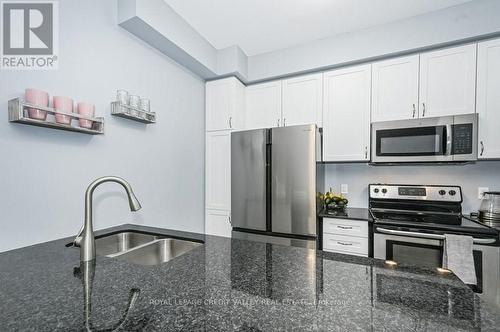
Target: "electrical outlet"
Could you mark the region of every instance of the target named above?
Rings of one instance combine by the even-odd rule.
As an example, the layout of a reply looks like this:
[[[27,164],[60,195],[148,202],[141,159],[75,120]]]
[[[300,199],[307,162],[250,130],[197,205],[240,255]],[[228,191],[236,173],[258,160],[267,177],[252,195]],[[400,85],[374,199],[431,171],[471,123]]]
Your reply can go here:
[[[341,184],[341,194],[348,194],[348,184]]]
[[[489,191],[489,188],[487,187],[478,187],[478,199],[483,199],[484,195],[484,193]]]

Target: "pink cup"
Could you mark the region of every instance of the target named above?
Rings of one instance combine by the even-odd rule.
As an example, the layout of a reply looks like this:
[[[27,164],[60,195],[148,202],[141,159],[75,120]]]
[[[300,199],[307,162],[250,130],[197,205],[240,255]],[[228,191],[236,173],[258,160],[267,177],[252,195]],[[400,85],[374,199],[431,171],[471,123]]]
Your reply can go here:
[[[95,106],[92,104],[80,102],[79,104],[78,102],[77,108],[78,114],[83,115],[87,117],[94,117],[95,111]],[[93,121],[88,120],[84,119],[79,119],[79,123],[80,127],[85,128],[91,129],[93,124]]]
[[[25,89],[25,98],[26,102],[39,106],[48,107],[49,101],[49,96],[47,92],[41,90],[35,89]],[[43,120],[45,121],[47,116],[47,112],[31,108],[28,108],[28,116],[33,119]]]
[[[56,110],[59,111],[67,113],[72,113],[73,111],[73,101],[72,99],[68,97],[58,96],[54,96],[53,99],[53,105]],[[55,113],[55,119],[57,123],[70,125],[72,120],[73,119],[69,116],[59,114]]]

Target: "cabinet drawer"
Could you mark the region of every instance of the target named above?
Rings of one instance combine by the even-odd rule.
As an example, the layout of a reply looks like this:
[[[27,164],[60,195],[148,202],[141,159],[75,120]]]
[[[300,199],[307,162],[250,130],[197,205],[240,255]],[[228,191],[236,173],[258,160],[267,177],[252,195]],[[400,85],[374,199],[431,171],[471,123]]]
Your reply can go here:
[[[348,235],[368,238],[368,221],[355,220],[347,219],[343,219],[323,218],[323,232],[325,233],[343,235]]]
[[[323,250],[333,252],[351,254],[368,257],[368,238],[348,236],[323,233]]]

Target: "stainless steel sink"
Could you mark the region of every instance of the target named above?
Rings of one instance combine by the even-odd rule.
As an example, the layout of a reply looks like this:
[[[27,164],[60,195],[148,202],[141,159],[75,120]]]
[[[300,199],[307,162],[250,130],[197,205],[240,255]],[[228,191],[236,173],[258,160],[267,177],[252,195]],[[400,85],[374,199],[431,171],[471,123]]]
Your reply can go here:
[[[175,239],[169,238],[164,239],[160,239],[128,251],[122,254],[115,256],[116,258],[124,260],[134,264],[145,265],[156,265],[164,263],[189,251],[197,247],[202,245],[202,243],[195,242]]]
[[[189,251],[203,244],[199,242],[169,238],[163,235],[153,235],[130,231],[127,231],[100,237],[95,239],[96,253],[97,255],[124,260],[134,264],[145,265],[156,265],[164,263]]]
[[[96,250],[96,254],[103,256],[113,255],[125,252],[135,247],[151,242],[160,238],[159,236],[140,233],[134,232],[122,232],[103,237],[95,239]]]

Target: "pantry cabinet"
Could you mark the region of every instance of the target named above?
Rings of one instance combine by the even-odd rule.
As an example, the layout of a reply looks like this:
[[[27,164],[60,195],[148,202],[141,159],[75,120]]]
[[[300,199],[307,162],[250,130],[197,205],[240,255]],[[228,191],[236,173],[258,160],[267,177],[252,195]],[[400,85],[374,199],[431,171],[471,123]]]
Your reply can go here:
[[[246,88],[245,130],[280,126],[281,124],[282,92],[281,81],[273,81],[273,82],[251,85]]]
[[[471,113],[475,113],[476,57],[476,44],[470,44],[468,45],[450,48],[420,54],[420,117],[432,117]]]
[[[310,124],[317,124],[319,128],[322,126],[323,88],[323,73],[307,75],[284,80],[282,82],[282,126],[288,126]]]
[[[205,200],[207,209],[213,209],[230,211],[231,207],[231,131],[215,131],[206,133],[206,182],[206,187]]]
[[[418,110],[419,78],[419,54],[407,56],[372,63],[372,122],[396,120],[415,118],[419,116]]]
[[[479,43],[478,48],[477,99],[477,110],[479,117],[479,138],[478,157],[481,159],[500,159],[500,38]]]
[[[227,237],[231,237],[231,232],[232,230],[230,216],[230,211],[212,210],[207,209],[205,217],[205,234],[212,235]]]
[[[323,160],[328,162],[339,161],[368,161],[370,155],[369,151],[370,143],[370,105],[371,77],[371,65],[361,65],[342,69],[324,72],[323,140]]]
[[[206,131],[237,129],[242,129],[244,124],[245,91],[245,87],[235,76],[206,83]]]

